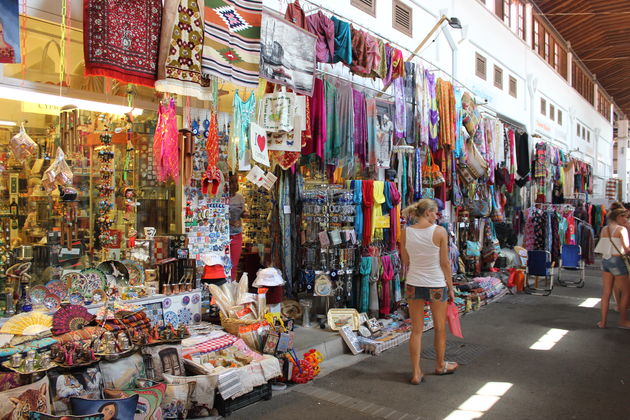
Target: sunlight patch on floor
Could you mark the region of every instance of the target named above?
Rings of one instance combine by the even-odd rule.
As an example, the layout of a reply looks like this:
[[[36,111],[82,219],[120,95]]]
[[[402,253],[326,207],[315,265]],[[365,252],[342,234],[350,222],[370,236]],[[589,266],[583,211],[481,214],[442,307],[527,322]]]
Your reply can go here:
[[[588,298],[586,299],[577,306],[583,307],[592,308],[596,306],[600,303],[601,299],[599,298]]]
[[[513,385],[512,383],[504,382],[488,382],[473,395],[458,407],[458,409],[449,414],[444,420],[470,420],[479,418],[483,416]]]
[[[549,350],[553,348],[569,331],[568,330],[552,328],[545,334],[535,343],[529,349],[536,350]]]

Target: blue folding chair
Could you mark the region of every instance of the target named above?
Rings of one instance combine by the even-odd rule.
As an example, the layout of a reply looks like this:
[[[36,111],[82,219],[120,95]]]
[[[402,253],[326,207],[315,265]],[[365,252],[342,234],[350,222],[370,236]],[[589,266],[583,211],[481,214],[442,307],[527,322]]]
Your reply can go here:
[[[554,269],[551,259],[551,255],[550,251],[538,250],[528,251],[528,256],[527,265],[525,273],[525,292],[530,294],[546,296],[550,295],[553,289]],[[534,287],[531,286],[529,280],[530,276],[534,276]],[[540,278],[545,279],[541,282]]]
[[[558,282],[561,286],[582,288],[585,284],[585,264],[582,255],[581,247],[578,245],[563,245],[561,252],[561,259],[558,272]],[[579,271],[581,276],[576,280],[561,280],[561,274],[563,270],[575,271]]]

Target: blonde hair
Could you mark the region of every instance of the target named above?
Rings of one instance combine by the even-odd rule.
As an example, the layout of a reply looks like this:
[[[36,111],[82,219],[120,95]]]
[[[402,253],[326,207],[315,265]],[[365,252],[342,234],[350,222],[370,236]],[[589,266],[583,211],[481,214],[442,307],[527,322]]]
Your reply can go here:
[[[433,199],[425,198],[407,207],[402,211],[402,215],[407,219],[414,218],[419,218],[425,215],[426,212],[430,209],[438,209],[437,203]]]
[[[625,207],[621,206],[623,207],[618,207],[612,208],[608,214],[608,221],[611,222],[616,222],[617,218],[622,215],[628,213],[628,211]]]

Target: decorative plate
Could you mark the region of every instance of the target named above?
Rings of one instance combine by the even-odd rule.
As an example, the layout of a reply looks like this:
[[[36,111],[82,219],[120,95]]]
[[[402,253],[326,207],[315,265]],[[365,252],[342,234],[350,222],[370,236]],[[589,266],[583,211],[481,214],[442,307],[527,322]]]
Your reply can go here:
[[[95,304],[102,303],[106,301],[106,294],[103,289],[98,289],[93,292],[92,297],[92,302]]]
[[[75,288],[76,291],[81,292],[85,296],[91,295],[95,290],[104,288],[106,284],[107,279],[105,274],[101,270],[93,268],[89,268],[81,271],[81,274],[85,275],[86,281],[85,285],[81,288]]]
[[[195,304],[199,303],[200,301],[200,295],[198,294],[194,294],[192,298],[192,303]]]
[[[68,294],[68,290],[66,284],[63,282],[59,280],[51,280],[46,284],[46,288],[47,288],[49,292],[56,295],[62,300],[66,298]]]
[[[187,295],[182,298],[182,304],[184,305],[188,305],[190,302],[190,297]]]
[[[43,301],[43,305],[49,310],[51,311],[55,311],[59,309],[61,305],[61,298],[54,294],[50,293],[48,294],[47,294]]]
[[[180,323],[187,324],[191,323],[192,317],[192,312],[187,308],[181,308],[178,312],[178,316]]]
[[[201,320],[201,314],[199,313],[195,313],[193,317],[193,319],[195,323],[199,323]]]
[[[30,295],[32,303],[36,305],[40,305],[43,303],[44,299],[49,292],[49,291],[46,287],[42,285],[37,285],[39,286],[34,286],[30,291]]]
[[[128,282],[130,286],[140,286],[144,285],[145,281],[145,274],[144,270],[142,266],[139,262],[131,260],[123,260],[122,262],[128,270],[128,275],[129,277]]]
[[[84,275],[79,272],[68,272],[61,277],[61,281],[65,283],[68,289],[68,290],[72,290],[79,289],[81,290],[86,286],[87,280]]]
[[[114,287],[123,288],[129,286],[129,272],[126,266],[120,261],[113,260],[109,260],[101,263],[97,266],[97,269],[104,273],[106,277],[106,283],[110,288]]]
[[[71,304],[76,305],[82,305],[84,301],[84,297],[83,297],[82,293],[77,292],[73,292],[68,296],[68,300]]]
[[[170,324],[174,327],[177,327],[179,324],[179,318],[177,314],[172,311],[168,311],[164,313],[164,320],[165,324]]]
[[[170,307],[172,303],[172,300],[168,297],[163,300],[163,308],[165,309]]]

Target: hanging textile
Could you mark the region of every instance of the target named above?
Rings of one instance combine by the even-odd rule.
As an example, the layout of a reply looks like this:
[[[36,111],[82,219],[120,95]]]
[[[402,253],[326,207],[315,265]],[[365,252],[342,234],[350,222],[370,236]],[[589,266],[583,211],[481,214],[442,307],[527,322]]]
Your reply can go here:
[[[369,280],[370,285],[369,288],[369,300],[368,313],[370,317],[377,317],[379,310],[378,283],[380,278],[381,270],[381,259],[377,257],[372,257],[372,271]]]
[[[320,10],[307,16],[307,30],[317,36],[316,49],[316,58],[318,62],[329,63],[331,62],[334,55],[335,47],[335,27],[333,21]]]
[[[406,100],[405,95],[404,82],[402,78],[397,78],[394,82],[394,93],[395,107],[394,118],[395,134],[396,138],[400,139],[405,137],[406,133],[406,128],[407,124],[406,119]]]
[[[325,164],[334,164],[335,160],[339,156],[340,148],[340,138],[337,136],[339,131],[338,126],[337,99],[337,87],[326,79],[324,83],[326,103],[326,127],[325,160]]]
[[[406,118],[406,126],[405,130],[406,140],[406,144],[414,145],[418,142],[417,135],[417,128],[418,124],[415,118],[419,98],[416,94],[416,64],[411,62],[405,62],[404,93],[406,100],[405,108]]]
[[[157,76],[157,67],[161,27],[162,7],[162,0],[85,0],[83,21],[85,74],[89,76],[101,76],[114,78],[123,82],[153,87]]]
[[[158,79],[155,84],[155,89],[158,91],[196,97],[202,100],[212,100],[215,90],[211,88],[210,78],[202,73],[201,60],[203,49],[204,29],[198,0],[165,0],[158,66]]]
[[[155,131],[153,147],[153,162],[158,182],[165,182],[169,177],[176,181],[179,175],[179,156],[176,108],[175,100],[171,99],[167,107],[160,103],[158,113],[158,119]]]
[[[390,308],[391,296],[390,292],[391,288],[391,282],[394,277],[394,269],[392,265],[391,257],[388,255],[381,257],[381,261],[383,270],[382,279],[382,298],[379,311],[382,316],[390,315]]]
[[[336,102],[337,106],[335,110],[337,114],[337,127],[338,131],[335,137],[338,141],[339,145],[338,156],[338,165],[344,168],[344,173],[347,175],[351,173],[354,166],[354,121],[353,92],[352,85],[348,83],[342,83],[340,82],[337,87],[337,97]]]
[[[205,0],[204,19],[204,32],[205,32],[202,63],[203,72],[232,82],[238,85],[248,87],[257,87],[259,80],[260,38],[262,11],[262,0]]]
[[[216,168],[219,158],[219,146],[218,123],[217,112],[212,112],[209,120],[210,124],[208,128],[208,136],[206,144],[206,148],[208,157],[208,169]]]
[[[247,101],[243,101],[240,96],[238,89],[234,94],[233,103],[233,127],[231,131],[230,146],[228,153],[229,164],[232,169],[236,169],[237,165],[237,159],[242,159],[245,153],[246,148],[249,144],[249,132],[250,124],[256,105],[256,100],[253,90]]]
[[[367,108],[365,95],[359,91],[353,89],[354,128],[354,152],[362,166],[366,165],[367,159],[367,139],[368,135],[367,122]]]
[[[284,18],[300,28],[307,30],[307,23],[304,11],[301,6],[298,0],[293,1],[295,2],[289,4],[285,12]]]
[[[367,163],[369,166],[373,166],[377,164],[377,133],[376,131],[377,119],[376,100],[372,98],[366,98],[366,110],[367,132]]]
[[[432,151],[436,151],[438,146],[438,131],[439,115],[436,94],[436,86],[435,75],[425,69],[425,76],[427,79],[427,86],[429,98],[428,109],[429,116],[428,121],[428,143]]]
[[[331,19],[334,25],[335,31],[335,46],[332,61],[334,63],[341,61],[347,65],[352,65],[352,42],[351,27],[349,23],[341,20],[334,16]]]
[[[370,284],[370,278],[372,271],[372,257],[362,257],[361,260],[359,269],[361,276],[360,292],[359,305],[359,312],[367,312],[369,306]]]
[[[326,99],[324,83],[321,79],[315,79],[313,94],[311,101],[310,110],[311,140],[302,150],[303,155],[314,153],[322,159],[324,155],[324,149],[326,141],[327,131],[327,118]]]
[[[417,94],[421,101],[417,111],[417,117],[419,124],[419,143],[429,145],[429,111],[430,105],[429,82],[428,73],[420,66],[418,66],[417,75],[416,79],[418,83],[416,85]]]
[[[436,99],[438,104],[439,114],[439,140],[441,145],[450,146],[452,149],[455,145],[455,132],[454,132],[456,124],[455,105],[455,100],[453,86],[451,83],[442,79],[438,79],[436,89]]]
[[[21,63],[20,36],[19,13],[19,0],[4,0],[0,2],[0,63],[4,63],[8,64],[15,63]]]

